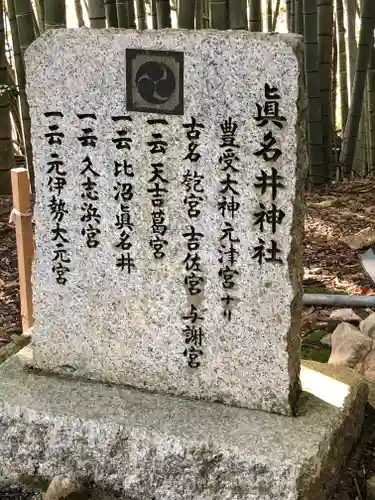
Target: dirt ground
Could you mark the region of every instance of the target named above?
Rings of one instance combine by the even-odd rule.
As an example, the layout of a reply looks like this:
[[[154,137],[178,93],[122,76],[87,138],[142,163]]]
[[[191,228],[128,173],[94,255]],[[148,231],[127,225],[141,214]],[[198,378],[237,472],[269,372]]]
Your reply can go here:
[[[375,181],[366,180],[361,182],[343,183],[318,193],[309,193],[307,197],[305,220],[304,263],[304,288],[306,293],[352,293],[366,295],[375,293],[375,286],[363,270],[359,258],[359,252],[350,250],[341,239],[369,226],[375,229],[375,205],[374,201]],[[0,197],[0,347],[8,342],[13,334],[21,332],[20,312],[15,231],[13,225],[9,223],[9,215],[12,207],[10,197]],[[375,474],[375,410],[368,406],[362,437],[351,457],[339,488],[331,500],[366,500],[365,479]],[[329,355],[329,348],[322,346],[319,341],[326,332],[327,320],[332,309],[317,307],[304,308],[302,322],[302,357],[326,362]],[[16,491],[0,492],[0,498],[15,498]],[[372,311],[356,310],[359,315],[364,316]],[[20,492],[19,498],[27,498]]]

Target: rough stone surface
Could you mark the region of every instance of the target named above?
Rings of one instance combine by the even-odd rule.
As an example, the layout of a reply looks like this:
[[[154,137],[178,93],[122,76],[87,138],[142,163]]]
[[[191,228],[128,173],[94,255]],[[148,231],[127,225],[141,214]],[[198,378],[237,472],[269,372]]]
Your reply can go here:
[[[375,500],[375,476],[373,476],[366,480],[366,500]]]
[[[362,362],[371,349],[374,341],[359,331],[356,327],[348,323],[342,323],[337,326],[331,337],[332,347],[331,355],[328,362],[332,364],[342,365],[346,365],[352,368],[356,366],[358,363]]]
[[[331,346],[332,346],[332,334],[330,333],[328,333],[321,338],[320,343],[324,345]]]
[[[374,382],[375,380],[375,351],[373,348],[366,356],[363,361],[363,362],[358,365],[357,364],[357,369],[365,378],[366,379]]]
[[[343,308],[345,309],[341,309],[335,310],[331,313],[330,318],[331,321],[344,322],[346,322],[358,325],[360,323],[361,319],[351,308]]]
[[[372,338],[375,336],[375,312],[374,314],[370,314],[365,320],[361,321],[360,326],[359,324],[361,330],[363,334],[367,335]]]
[[[369,247],[375,243],[375,231],[373,227],[367,227],[355,234],[347,237],[342,240],[346,243],[352,250],[357,250]]]
[[[144,393],[136,390],[27,372],[20,369],[19,358],[25,354],[22,350],[16,357],[7,360],[0,368],[0,481],[12,481],[31,475],[51,480],[56,475],[75,475],[76,480],[93,483],[99,488],[122,491],[125,498],[136,500],[152,499],[207,500],[326,500],[335,487],[341,467],[360,432],[368,387],[357,377],[347,378],[348,390],[342,409],[304,393],[300,399],[296,418],[165,395]]]
[[[36,178],[36,261],[33,275],[35,323],[33,339],[33,365],[43,369],[165,392],[288,414],[292,412],[298,392],[301,263],[300,259],[302,190],[306,162],[303,129],[304,92],[300,80],[301,38],[295,35],[267,35],[244,32],[166,31],[135,32],[127,30],[73,30],[50,30],[30,46],[26,56],[28,88]],[[184,53],[184,116],[126,112],[126,48],[179,51]],[[67,183],[60,195],[68,210],[59,226],[67,230],[69,265],[66,285],[57,284],[54,268],[56,225],[49,208],[56,184],[49,185],[48,169],[53,152],[64,162]],[[220,162],[222,134],[221,125],[231,118],[238,125],[235,135],[238,172],[234,172],[240,208],[233,218],[220,214],[218,203],[222,198],[226,175]],[[152,233],[150,180],[153,176],[151,162],[162,162],[168,191],[165,195],[166,239],[165,258],[156,260],[149,243]],[[101,215],[98,248],[87,248],[82,230],[86,225],[81,208],[86,154],[90,156],[96,174],[98,199],[93,203]],[[133,184],[133,198],[128,203],[134,228],[130,233],[130,255],[136,267],[129,274],[115,266],[122,250],[116,248],[121,232],[115,225],[121,207],[114,188],[119,180]],[[200,294],[190,295],[186,283],[187,234],[192,224],[202,236],[199,251],[201,266],[197,273],[203,280]],[[285,214],[273,235],[270,223],[265,222],[264,232],[254,222],[262,206],[272,211],[272,195],[269,185],[263,194],[254,186],[263,175],[272,176],[271,165],[279,176],[275,205]],[[189,367],[185,353],[185,329],[190,326],[192,306],[198,307],[203,335],[199,368]],[[204,176],[201,213],[197,219],[189,219],[185,199],[184,174],[195,169]],[[287,118],[282,129],[273,122],[257,127],[257,105],[265,106],[265,83],[277,88],[280,115]],[[222,251],[230,251],[229,236],[220,241],[228,224],[233,224],[236,253],[234,288],[225,289],[220,275]],[[185,160],[189,144],[184,126],[194,119],[205,127],[197,141],[200,158],[196,163]],[[274,163],[255,155],[271,131],[282,154]],[[263,243],[268,250],[273,240],[277,243],[283,263],[257,261],[255,248]],[[165,153],[150,154],[151,133],[161,133],[167,144]],[[112,140],[119,137],[117,131],[125,128],[132,141],[130,149],[117,150]],[[50,146],[45,135],[54,124],[65,134],[61,145]],[[95,148],[82,146],[78,138],[88,126],[98,138]],[[114,161],[131,163],[134,177],[114,176]],[[233,295],[231,322],[224,315],[223,300],[228,291]],[[167,118],[168,125],[149,126],[146,119]],[[134,121],[113,123],[111,116],[128,115]],[[61,111],[64,118],[45,118],[44,112]],[[98,119],[78,119],[76,113],[94,113]],[[228,187],[227,200],[233,193]]]

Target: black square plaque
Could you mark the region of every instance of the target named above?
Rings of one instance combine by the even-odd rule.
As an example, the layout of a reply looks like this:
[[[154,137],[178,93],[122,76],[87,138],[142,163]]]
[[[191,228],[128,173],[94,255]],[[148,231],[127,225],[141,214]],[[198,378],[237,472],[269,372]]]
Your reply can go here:
[[[183,100],[184,94],[184,55],[182,52],[166,51],[159,51],[135,49],[126,49],[126,100],[127,110],[130,111],[176,115],[184,115],[184,104]]]

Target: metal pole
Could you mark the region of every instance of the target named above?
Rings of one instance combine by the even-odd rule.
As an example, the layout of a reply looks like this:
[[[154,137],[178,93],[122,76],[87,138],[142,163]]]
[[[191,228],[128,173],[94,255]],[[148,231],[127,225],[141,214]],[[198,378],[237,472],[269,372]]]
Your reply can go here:
[[[341,306],[352,307],[375,308],[375,295],[368,295],[360,296],[362,295],[328,294],[304,294],[303,299],[303,305],[327,306],[330,307]]]

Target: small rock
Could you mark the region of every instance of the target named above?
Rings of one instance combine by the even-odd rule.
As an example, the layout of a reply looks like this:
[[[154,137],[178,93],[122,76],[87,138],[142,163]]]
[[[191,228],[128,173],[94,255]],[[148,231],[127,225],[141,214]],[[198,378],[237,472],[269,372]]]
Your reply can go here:
[[[357,325],[360,323],[361,319],[351,308],[345,308],[343,309],[338,309],[332,312],[330,316],[330,320],[340,322],[345,322]]]
[[[331,337],[332,343],[332,348],[331,355],[328,362],[337,365],[345,365],[353,369],[358,363],[362,362],[371,349],[372,348],[373,340],[366,336],[358,329],[349,323],[343,322],[336,328]]]
[[[375,382],[375,351],[373,348],[367,355],[364,359],[363,362],[358,365],[357,364],[357,369],[360,374],[365,378],[370,381]]]
[[[64,476],[55,476],[48,487],[47,491],[44,495],[44,500],[60,500],[69,496],[75,495],[74,496],[75,499],[86,500],[88,499],[88,495],[86,490],[81,483],[74,479],[69,478]]]
[[[355,234],[345,238],[344,237],[342,241],[353,250],[357,250],[369,247],[375,243],[375,231],[373,227],[368,227]]]
[[[332,334],[327,334],[321,338],[320,341],[321,344],[329,346],[332,346]]]
[[[365,320],[361,321],[360,326],[359,324],[360,329],[364,335],[366,335],[372,338],[374,338],[375,334],[375,313],[373,313],[368,316]]]
[[[375,476],[373,476],[368,479],[367,478],[366,484],[367,494],[366,496],[367,500],[375,500]]]

